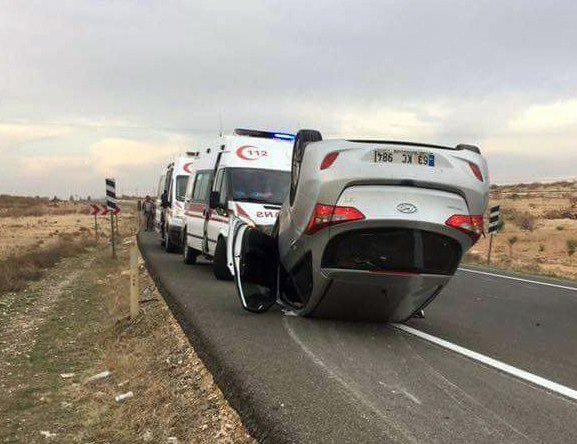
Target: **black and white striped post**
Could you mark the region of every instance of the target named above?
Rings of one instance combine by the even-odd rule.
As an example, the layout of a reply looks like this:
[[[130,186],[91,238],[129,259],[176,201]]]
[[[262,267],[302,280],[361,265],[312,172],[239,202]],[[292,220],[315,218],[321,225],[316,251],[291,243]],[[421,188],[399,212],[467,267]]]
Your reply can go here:
[[[111,232],[111,238],[112,256],[115,260],[116,256],[116,237],[114,219],[117,207],[116,192],[116,184],[115,179],[111,178],[106,178],[106,205],[109,211],[110,216]]]
[[[493,238],[494,234],[499,231],[501,225],[500,218],[500,206],[498,205],[490,208],[489,217],[488,234],[490,235],[487,262],[488,265],[490,265],[491,255],[492,250]]]

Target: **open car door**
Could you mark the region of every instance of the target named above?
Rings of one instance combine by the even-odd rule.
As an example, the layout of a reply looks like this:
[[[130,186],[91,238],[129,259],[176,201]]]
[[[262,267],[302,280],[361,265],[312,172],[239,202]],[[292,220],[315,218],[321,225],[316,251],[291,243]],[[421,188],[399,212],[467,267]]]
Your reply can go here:
[[[261,313],[269,309],[276,301],[278,273],[278,254],[275,239],[234,216],[229,226],[229,232],[227,250],[228,261],[232,268],[237,293],[244,308],[250,312]]]

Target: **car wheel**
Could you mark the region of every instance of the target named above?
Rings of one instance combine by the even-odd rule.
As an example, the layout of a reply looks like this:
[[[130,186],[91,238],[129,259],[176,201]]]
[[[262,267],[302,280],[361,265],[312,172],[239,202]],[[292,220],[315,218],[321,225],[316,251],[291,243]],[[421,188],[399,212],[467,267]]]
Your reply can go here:
[[[291,164],[291,182],[289,196],[289,202],[292,206],[296,195],[300,174],[300,169],[306,146],[310,142],[322,141],[322,136],[320,132],[316,130],[300,130],[297,134],[294,141]]]
[[[231,280],[232,276],[227,265],[227,258],[226,241],[224,237],[220,237],[217,243],[213,263],[213,268],[214,276],[219,280]]]
[[[198,255],[196,251],[188,246],[188,245],[185,238],[184,242],[183,243],[183,261],[185,264],[192,265],[196,263],[197,257]]]

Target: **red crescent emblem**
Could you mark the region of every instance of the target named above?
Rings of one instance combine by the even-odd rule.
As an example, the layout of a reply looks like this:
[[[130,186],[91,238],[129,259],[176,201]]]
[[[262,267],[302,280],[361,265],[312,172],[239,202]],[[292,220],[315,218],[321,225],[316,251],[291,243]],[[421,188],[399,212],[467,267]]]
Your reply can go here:
[[[193,162],[190,162],[183,165],[183,170],[188,173],[190,174],[192,173],[191,168],[193,166]]]
[[[238,157],[242,159],[251,161],[259,159],[259,158],[268,156],[268,151],[254,146],[249,145],[245,145],[238,148],[236,152]]]

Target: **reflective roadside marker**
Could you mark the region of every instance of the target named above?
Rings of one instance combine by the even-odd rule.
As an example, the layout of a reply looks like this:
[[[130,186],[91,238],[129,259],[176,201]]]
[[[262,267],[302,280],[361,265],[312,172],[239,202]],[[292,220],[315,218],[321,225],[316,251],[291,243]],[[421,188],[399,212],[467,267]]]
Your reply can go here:
[[[500,227],[500,206],[495,206],[490,208],[489,220],[488,233],[492,234],[498,231]]]
[[[116,186],[115,179],[111,178],[108,178],[105,180],[106,184],[106,207],[110,215],[111,233],[111,238],[112,256],[114,260],[116,257],[116,240],[115,229],[118,230],[118,227],[114,224],[115,217],[118,213],[118,210],[116,196]]]
[[[117,206],[116,193],[116,186],[115,179],[111,178],[106,178],[106,205],[108,209],[112,211],[116,210]]]
[[[491,207],[489,213],[489,219],[488,232],[490,236],[489,241],[488,253],[487,258],[487,265],[490,265],[493,240],[494,234],[497,233],[501,225],[500,220],[500,207],[498,204],[497,206]]]

